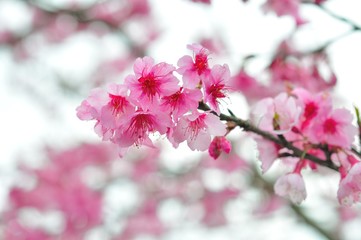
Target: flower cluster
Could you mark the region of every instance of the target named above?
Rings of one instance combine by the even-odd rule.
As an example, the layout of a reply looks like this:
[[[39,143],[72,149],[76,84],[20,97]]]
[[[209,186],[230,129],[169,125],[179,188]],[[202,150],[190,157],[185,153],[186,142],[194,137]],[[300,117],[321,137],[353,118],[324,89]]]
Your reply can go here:
[[[102,209],[103,201],[100,192],[92,184],[88,184],[90,179],[86,177],[86,169],[92,167],[106,171],[108,163],[117,157],[113,150],[105,145],[84,144],[77,147],[58,152],[50,149],[47,157],[49,161],[41,168],[35,169],[26,166],[22,166],[22,177],[28,180],[21,184],[17,184],[10,189],[9,196],[9,207],[3,216],[6,224],[3,226],[4,230],[2,235],[3,239],[12,240],[28,239],[29,240],[74,239],[84,239],[87,232],[102,223]]]
[[[351,113],[345,109],[334,109],[332,105],[332,100],[328,94],[322,92],[317,94],[313,94],[306,90],[301,88],[297,88],[287,93],[282,93],[274,98],[267,98],[260,101],[254,106],[252,113],[252,120],[260,129],[265,130],[279,137],[280,140],[293,145],[300,149],[306,154],[310,154],[326,161],[332,162],[335,166],[339,167],[341,175],[341,181],[338,196],[340,203],[344,205],[350,205],[351,203],[360,201],[359,197],[361,190],[359,181],[360,177],[359,172],[359,161],[351,152],[351,147],[358,130],[352,123],[353,118]],[[306,191],[304,182],[300,171],[307,166],[317,170],[317,165],[313,162],[301,157],[293,156],[289,149],[285,149],[274,143],[257,136],[255,139],[257,143],[260,154],[259,155],[262,165],[263,171],[266,172],[272,165],[275,160],[280,157],[285,161],[293,165],[293,171],[279,178],[275,185],[275,192],[280,195],[289,197],[294,202],[299,203],[306,198]]]
[[[209,147],[213,136],[224,136],[227,132],[226,127],[214,113],[220,114],[219,100],[227,98],[228,84],[231,75],[227,65],[216,65],[210,68],[209,57],[210,51],[198,44],[192,44],[187,47],[193,51],[193,57],[186,55],[179,59],[178,68],[165,62],[157,63],[150,57],[138,58],[134,64],[134,74],[128,75],[123,84],[110,84],[107,91],[100,89],[95,89],[85,101],[77,109],[77,116],[82,120],[96,120],[95,131],[105,140],[109,140],[118,145],[120,156],[131,146],[136,145],[154,146],[150,135],[165,135],[175,148],[182,142],[186,140],[189,147],[193,150],[206,151]],[[197,110],[200,101],[207,103],[213,112]],[[177,78],[175,73],[181,74],[181,79]]]

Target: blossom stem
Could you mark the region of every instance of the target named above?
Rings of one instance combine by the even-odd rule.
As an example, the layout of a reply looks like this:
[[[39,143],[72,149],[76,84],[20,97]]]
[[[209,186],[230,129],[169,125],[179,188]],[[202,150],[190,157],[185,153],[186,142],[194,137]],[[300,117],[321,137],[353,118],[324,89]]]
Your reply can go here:
[[[322,166],[327,167],[336,171],[338,171],[338,167],[331,161],[328,161],[317,157],[311,154],[306,153],[302,150],[294,146],[291,142],[287,141],[283,141],[269,132],[262,130],[252,124],[247,120],[240,119],[234,116],[230,116],[222,113],[218,115],[214,112],[213,113],[219,117],[221,121],[233,122],[245,131],[252,132],[265,138],[275,143],[292,151],[295,157],[303,157]],[[198,109],[206,111],[210,111],[210,108],[204,103],[200,101]]]

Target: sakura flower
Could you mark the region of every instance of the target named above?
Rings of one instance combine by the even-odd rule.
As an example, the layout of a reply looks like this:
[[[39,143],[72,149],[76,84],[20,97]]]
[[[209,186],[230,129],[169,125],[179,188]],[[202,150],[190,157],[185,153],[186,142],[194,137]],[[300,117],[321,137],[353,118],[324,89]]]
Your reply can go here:
[[[290,173],[280,177],[276,182],[274,188],[276,194],[280,196],[288,198],[293,202],[299,204],[304,200],[305,200],[307,193],[306,194],[305,184],[301,174],[296,172],[294,173]]]
[[[252,116],[253,120],[258,127],[264,130],[270,131],[276,134],[283,134],[288,132],[298,123],[299,119],[302,109],[297,103],[294,97],[290,97],[285,93],[281,93],[273,99],[271,98],[267,98],[260,101],[255,105],[252,112]]]
[[[306,90],[302,88],[297,88],[292,91],[292,93],[296,95],[303,110],[300,120],[299,130],[303,131],[303,130],[311,124],[313,119],[324,112],[330,111],[332,108],[332,104],[331,100],[326,94],[322,93],[317,94],[313,94]]]
[[[162,62],[155,65],[154,61],[151,57],[137,58],[134,64],[134,71],[135,75],[131,75],[127,76],[125,80],[125,84],[130,90],[130,98],[136,105],[140,106],[145,110],[150,108],[154,104],[158,104],[159,99],[163,96],[167,96],[173,94],[179,89],[178,82],[177,78],[172,74],[175,69],[172,65]]]
[[[78,118],[82,120],[90,120],[99,119],[100,117],[100,113],[101,109],[107,102],[108,101],[106,93],[103,89],[97,88],[92,90],[88,98],[82,101],[81,105],[76,108]]]
[[[266,173],[267,172],[274,162],[278,157],[278,153],[279,147],[274,143],[263,138],[256,136],[254,138],[255,142],[256,140],[258,150],[259,152],[258,156],[261,162],[262,173]]]
[[[190,56],[186,55],[179,59],[177,72],[182,75],[183,82],[183,86],[191,89],[197,87],[200,82],[200,76],[209,74],[210,70],[208,63],[208,59],[209,51],[205,48],[198,44],[194,44],[186,46],[195,53],[194,59]]]
[[[97,120],[97,123],[95,125],[95,130],[97,134],[103,138],[103,140],[109,140],[113,135],[119,119],[124,113],[133,109],[133,105],[127,100],[127,90],[124,85],[114,84],[110,84],[107,91],[101,89],[97,89],[93,90],[88,98],[82,102],[82,103],[77,109],[77,116],[82,120]]]
[[[220,99],[227,97],[226,92],[229,87],[227,85],[230,78],[230,72],[228,66],[226,65],[220,66],[222,65],[215,65],[211,70],[211,72],[208,78],[203,81],[204,82],[205,96],[205,102],[209,104],[210,108],[216,112],[219,115],[220,111],[218,106],[219,100]]]
[[[326,112],[321,115],[315,119],[313,124],[307,132],[307,137],[308,135],[310,141],[314,143],[327,143],[327,144],[345,148],[349,148],[354,140],[354,138],[358,131],[356,127],[352,125],[352,120],[353,116],[348,110],[344,109],[337,109],[335,110]]]
[[[231,143],[223,136],[215,136],[210,145],[208,150],[209,154],[212,158],[217,159],[223,151],[224,152],[228,154],[231,150]]]
[[[169,115],[160,111],[156,111],[144,110],[140,109],[128,114],[126,118],[122,119],[122,121],[118,130],[115,134],[114,142],[121,147],[128,147],[134,144],[137,145],[142,145],[153,146],[152,142],[148,135],[152,133],[158,132],[160,134],[165,134],[168,128],[172,127],[172,123],[171,119]]]
[[[170,112],[173,116],[176,121],[181,115],[182,115],[190,111],[193,111],[197,109],[199,102],[202,98],[202,94],[200,90],[198,89],[188,89],[181,87],[178,91],[173,94],[168,96],[164,96],[161,100],[161,106],[166,112]]]
[[[107,105],[101,108],[100,117],[100,121],[102,125],[108,128],[115,128],[116,126],[116,122],[119,121],[119,117],[126,113],[126,112],[130,111],[135,108],[131,105],[131,104],[127,99],[127,88],[123,85],[115,84],[111,84],[108,88],[108,100]]]
[[[353,165],[353,166],[347,174],[346,172],[346,176],[343,176],[345,173],[342,174],[342,166],[340,169],[341,175],[341,180],[339,186],[339,188],[337,194],[338,199],[341,205],[350,207],[353,203],[360,202],[361,202],[361,163],[359,162]]]
[[[183,116],[179,121],[170,136],[169,139],[172,143],[175,148],[178,144],[186,140],[189,147],[193,150],[198,150],[203,151],[207,150],[211,142],[211,135],[217,136],[221,136],[225,135],[226,131],[226,126],[220,121],[218,117],[212,114],[207,112],[202,112],[195,111],[190,114]]]

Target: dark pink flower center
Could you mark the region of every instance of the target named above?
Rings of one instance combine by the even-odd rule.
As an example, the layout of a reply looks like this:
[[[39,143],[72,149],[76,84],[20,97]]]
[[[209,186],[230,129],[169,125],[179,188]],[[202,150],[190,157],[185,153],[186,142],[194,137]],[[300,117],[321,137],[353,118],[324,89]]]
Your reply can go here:
[[[109,95],[110,99],[111,97],[110,104],[113,109],[113,114],[115,115],[120,113],[124,111],[124,109],[128,102],[125,98],[126,97],[110,94]]]
[[[191,139],[193,139],[198,135],[199,131],[206,128],[206,124],[205,124],[204,120],[206,116],[206,114],[203,114],[198,117],[198,118],[193,121],[190,122],[188,128],[188,130],[191,134]]]
[[[323,127],[324,132],[330,134],[334,134],[336,131],[337,123],[334,119],[330,118],[329,118],[324,122]]]
[[[205,72],[205,71],[208,67],[208,59],[206,54],[204,54],[200,53],[195,56],[195,61],[194,66],[198,73],[198,75],[200,75]]]
[[[139,114],[135,116],[131,119],[130,125],[128,129],[133,137],[135,137],[139,140],[135,143],[140,143],[144,138],[144,136],[150,132],[154,132],[154,126],[155,120],[153,115],[149,114],[146,114],[142,113],[144,114]]]
[[[180,90],[173,94],[169,96],[164,97],[163,99],[165,100],[165,104],[166,104],[170,105],[173,110],[174,110],[179,103],[181,100],[182,102],[182,87]]]
[[[225,86],[224,84],[213,84],[209,87],[208,92],[211,96],[212,94],[212,97],[216,99],[218,98],[222,98],[226,97],[226,96],[223,91]]]
[[[304,114],[305,119],[310,119],[316,116],[317,114],[318,109],[317,105],[313,102],[310,102],[306,104]]]
[[[145,94],[150,98],[154,97],[155,95],[155,94],[159,92],[159,83],[160,82],[156,81],[154,74],[153,76],[153,73],[149,73],[148,75],[140,77],[138,80],[139,83],[141,83],[141,87],[144,94]]]

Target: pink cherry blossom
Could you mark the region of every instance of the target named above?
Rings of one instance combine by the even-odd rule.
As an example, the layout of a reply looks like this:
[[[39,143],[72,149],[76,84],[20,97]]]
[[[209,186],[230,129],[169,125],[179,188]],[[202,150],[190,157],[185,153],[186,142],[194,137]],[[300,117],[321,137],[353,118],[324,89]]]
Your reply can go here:
[[[218,136],[214,137],[210,145],[208,150],[209,154],[212,158],[217,159],[223,151],[224,152],[228,154],[229,154],[231,150],[231,143],[223,136]]]
[[[298,129],[302,132],[305,128],[309,127],[312,122],[313,119],[317,116],[322,115],[323,112],[327,112],[331,110],[332,108],[332,104],[331,99],[327,94],[323,93],[314,94],[302,88],[297,88],[292,91],[292,93],[296,95],[303,110],[302,114],[300,117],[299,127]]]
[[[100,121],[103,126],[107,128],[111,128],[113,129],[117,127],[117,123],[122,115],[134,109],[134,107],[127,99],[127,89],[124,85],[114,84],[110,84],[108,88],[108,96],[109,96],[108,100],[107,105],[101,108],[100,117]]]
[[[126,77],[125,81],[125,85],[129,88],[130,92],[130,98],[134,103],[136,105],[141,107],[145,110],[150,108],[154,104],[158,104],[161,97],[166,96],[173,94],[179,90],[178,80],[173,74],[175,67],[169,64],[163,62],[155,65],[154,61],[151,57],[137,58],[134,64],[134,71],[135,75],[130,75]]]
[[[339,201],[342,206],[346,206],[348,207],[357,202],[361,202],[361,162],[360,163],[357,159],[357,162],[353,162],[352,168],[347,172],[341,165],[340,169],[341,179],[338,190],[337,195]]]
[[[198,44],[194,44],[186,46],[194,52],[194,60],[191,56],[187,55],[179,59],[177,72],[182,75],[183,83],[184,87],[192,89],[198,86],[201,80],[199,76],[206,76],[209,74],[210,70],[208,63],[208,59],[209,51],[205,48]]]
[[[97,134],[103,138],[103,140],[108,140],[113,137],[114,131],[118,124],[120,117],[124,115],[126,111],[131,111],[134,107],[127,99],[127,90],[124,85],[114,84],[110,84],[107,92],[101,89],[97,89],[93,90],[88,98],[82,102],[82,103],[77,109],[77,116],[82,120],[97,120],[95,126],[95,130]]]
[[[229,87],[228,82],[230,78],[230,72],[228,66],[229,65],[215,65],[211,70],[211,72],[207,78],[203,79],[205,92],[205,102],[209,104],[210,108],[216,112],[218,114],[220,113],[219,106],[218,107],[219,101],[219,99],[225,98],[227,97],[226,93]]]
[[[350,148],[358,131],[356,127],[352,125],[352,120],[353,116],[348,110],[344,109],[336,109],[336,110],[325,112],[321,115],[315,119],[313,124],[307,132],[307,137],[308,135],[310,141],[314,143],[326,143],[330,145],[337,146],[345,148]]]
[[[288,93],[281,93],[273,99],[271,98],[267,98],[260,101],[255,105],[252,111],[252,116],[253,120],[258,127],[264,130],[272,132],[276,134],[283,134],[288,132],[298,123],[299,119],[302,109],[297,103],[295,98],[286,94]]]
[[[168,128],[172,127],[173,124],[169,115],[166,113],[152,109],[155,111],[145,110],[140,109],[129,114],[124,118],[123,118],[119,128],[115,134],[114,141],[118,146],[123,147],[128,147],[134,144],[137,145],[142,145],[153,146],[151,139],[149,138],[149,134],[158,132],[160,134],[165,134]]]
[[[106,92],[102,89],[98,88],[92,90],[88,98],[82,101],[81,105],[76,108],[78,118],[82,120],[92,120],[96,119],[99,120],[100,118],[100,114],[101,108],[107,104],[108,100]]]
[[[173,115],[173,116],[176,121],[179,117],[188,112],[196,110],[198,107],[199,102],[202,98],[202,94],[200,90],[198,89],[188,89],[181,87],[178,91],[173,94],[168,96],[164,96],[161,100],[161,108]]]
[[[274,143],[263,138],[256,136],[252,139],[256,140],[258,152],[258,158],[260,159],[261,163],[262,172],[265,173],[268,171],[278,157],[278,155],[279,147]]]
[[[275,193],[279,195],[280,196],[288,198],[293,202],[299,204],[305,199],[307,195],[305,187],[305,184],[302,175],[299,173],[290,173],[280,177],[276,182],[274,187]]]
[[[169,139],[172,143],[175,148],[178,144],[186,140],[189,147],[193,150],[198,150],[203,151],[207,150],[211,142],[211,135],[216,136],[223,136],[226,132],[226,127],[219,119],[219,118],[211,113],[194,111],[191,114],[185,115],[180,119],[175,128]]]

